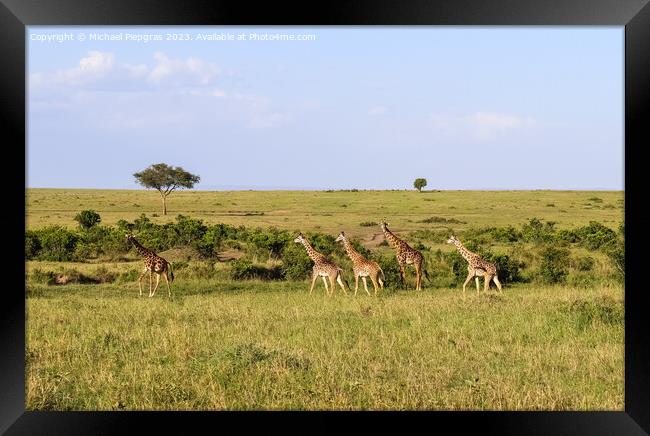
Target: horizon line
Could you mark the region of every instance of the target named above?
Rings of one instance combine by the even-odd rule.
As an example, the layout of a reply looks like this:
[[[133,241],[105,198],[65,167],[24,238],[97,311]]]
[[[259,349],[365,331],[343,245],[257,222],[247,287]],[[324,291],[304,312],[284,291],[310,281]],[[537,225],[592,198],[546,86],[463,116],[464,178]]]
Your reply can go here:
[[[284,187],[267,187],[261,186],[247,188],[233,186],[229,188],[202,189],[198,188],[177,190],[176,192],[198,191],[209,192],[253,191],[357,191],[418,191],[414,188],[344,188]],[[597,188],[592,188],[454,188],[424,189],[419,192],[427,192],[431,193],[435,192],[452,191],[625,191],[624,187],[620,188]],[[85,190],[113,190],[136,191],[156,191],[155,189],[143,188],[100,188],[92,187],[88,188],[84,187],[30,187],[26,186],[25,189],[54,189]]]

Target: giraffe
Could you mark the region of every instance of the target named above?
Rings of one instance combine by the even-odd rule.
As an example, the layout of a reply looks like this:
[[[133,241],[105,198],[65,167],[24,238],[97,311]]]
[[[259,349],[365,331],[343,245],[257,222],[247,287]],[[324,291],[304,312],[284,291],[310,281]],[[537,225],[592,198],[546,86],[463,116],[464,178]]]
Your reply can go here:
[[[414,265],[416,273],[416,290],[421,290],[422,275],[423,269],[423,262],[424,258],[422,254],[408,245],[408,244],[393,234],[388,228],[388,223],[383,220],[380,224],[382,230],[387,241],[396,251],[396,256],[400,270],[400,277],[403,285],[406,286],[405,275],[405,265]]]
[[[149,272],[149,282],[150,286],[149,293],[149,297],[153,297],[159,284],[161,273],[165,279],[168,289],[169,296],[171,299],[171,293],[170,282],[173,282],[174,276],[171,266],[166,260],[159,256],[154,252],[142,246],[132,234],[126,234],[126,241],[132,243],[135,247],[137,251],[144,259],[144,269],[138,281],[139,285],[139,295],[142,296],[142,280],[147,272]],[[152,274],[156,273],[156,284],[152,292]]]
[[[322,278],[327,294],[332,296],[336,288],[336,281],[340,286],[346,295],[347,292],[343,284],[341,274],[342,270],[334,263],[326,258],[325,256],[314,249],[301,232],[293,242],[300,243],[305,247],[307,254],[314,263],[312,274],[312,281],[310,291],[310,295],[312,292],[316,281],[319,276]],[[331,291],[328,287],[327,280],[328,277],[331,285]]]
[[[369,260],[356,251],[345,235],[342,230],[336,240],[337,242],[342,240],[346,253],[353,263],[353,268],[355,279],[355,297],[357,294],[359,279],[361,276],[366,293],[370,296],[371,295],[368,289],[366,278],[369,277],[374,287],[374,294],[377,295],[378,289],[378,284],[383,290],[385,278],[384,274],[377,262]]]
[[[484,292],[487,292],[492,279],[501,293],[502,293],[502,287],[497,276],[496,265],[483,259],[477,254],[472,252],[463,246],[459,239],[453,235],[446,242],[450,244],[454,244],[461,255],[468,263],[468,275],[463,285],[463,298],[465,295],[465,289],[468,282],[473,278],[475,279],[477,295],[479,295],[479,278],[481,275],[484,279]]]

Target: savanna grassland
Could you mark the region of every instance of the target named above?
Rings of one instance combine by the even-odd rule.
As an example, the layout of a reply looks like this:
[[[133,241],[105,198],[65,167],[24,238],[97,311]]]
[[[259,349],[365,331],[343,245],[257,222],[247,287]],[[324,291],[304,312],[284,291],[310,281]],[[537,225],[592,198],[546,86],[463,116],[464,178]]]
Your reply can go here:
[[[150,191],[31,189],[26,191],[26,220],[29,233],[57,224],[84,237],[74,218],[82,209],[100,213],[102,227],[140,229],[143,240],[161,246],[160,254],[172,262],[175,276],[171,301],[163,282],[153,298],[139,297],[137,281],[142,265],[134,251],[115,245],[115,253],[80,247],[64,262],[34,250],[26,259],[26,409],[31,410],[208,410],[237,409],[344,410],[624,410],[624,288],[604,239],[612,235],[599,228],[588,234],[589,223],[600,223],[616,235],[623,222],[623,192],[595,191],[295,191],[176,192],[168,198],[168,216],[160,216],[160,196]],[[332,241],[342,229],[379,261],[386,273],[388,288],[369,298],[363,289],[327,297],[320,281],[310,296],[308,278],[289,268],[304,255],[292,241],[277,249],[262,237],[269,228],[281,229],[273,236],[282,242],[299,231],[314,235],[321,247],[344,268],[348,283],[353,285],[350,263]],[[467,272],[443,239],[451,230],[481,253],[495,255],[510,271],[501,296],[493,289],[478,297],[471,281],[464,299],[460,288]],[[394,232],[424,253],[430,278],[422,291],[413,291],[413,269],[406,272],[410,287],[403,290],[395,280],[395,260],[376,223],[386,218]],[[219,224],[262,229],[257,233],[232,233],[212,245],[206,258],[205,245],[178,245],[170,235],[186,235],[189,229]],[[71,279],[65,285],[55,284],[62,275]],[[178,221],[178,214],[200,221]]]

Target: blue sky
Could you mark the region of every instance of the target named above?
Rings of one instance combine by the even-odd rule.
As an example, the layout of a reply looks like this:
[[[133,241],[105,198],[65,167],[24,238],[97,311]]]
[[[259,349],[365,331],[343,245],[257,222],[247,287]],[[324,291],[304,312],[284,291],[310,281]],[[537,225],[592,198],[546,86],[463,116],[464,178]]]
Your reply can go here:
[[[623,189],[624,63],[624,27],[231,27],[29,27],[26,32],[28,47],[28,110],[27,187],[139,188],[131,174],[162,161],[202,176],[196,189],[411,189],[415,177],[426,177],[430,189]],[[308,35],[309,40],[252,40],[253,34]],[[236,40],[197,40],[197,35],[230,35]],[[92,36],[122,38],[114,41],[90,40]],[[156,35],[163,40],[143,42],[144,35]],[[168,34],[180,35],[168,41]]]

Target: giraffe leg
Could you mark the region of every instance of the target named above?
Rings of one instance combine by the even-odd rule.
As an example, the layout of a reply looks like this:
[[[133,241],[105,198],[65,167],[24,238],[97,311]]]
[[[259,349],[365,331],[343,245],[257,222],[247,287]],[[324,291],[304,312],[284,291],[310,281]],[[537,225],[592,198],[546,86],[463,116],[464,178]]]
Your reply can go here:
[[[359,283],[359,277],[358,273],[355,272],[355,291],[354,295],[356,296],[357,294]]]
[[[149,291],[149,297],[153,296],[152,295],[153,279],[153,273],[150,269],[149,274],[149,282],[150,286]]]
[[[164,271],[163,274],[163,276],[166,282],[168,289],[168,295],[170,299],[171,297],[171,289],[168,276],[168,272],[166,271]]]
[[[323,276],[321,276],[322,279],[325,286],[326,292],[329,295],[330,294],[327,282],[327,279]]]
[[[342,278],[340,273],[337,277],[336,275],[336,281],[340,283],[338,284],[341,285],[341,289],[343,289],[343,293],[346,295],[348,295],[348,290],[344,288],[346,287],[344,286],[343,285],[343,276]]]
[[[497,275],[494,275],[493,280],[497,287],[500,293],[502,293],[502,287],[499,280]]]
[[[465,298],[465,294],[466,286],[469,282],[474,276],[474,274],[470,272],[467,277],[463,285],[463,298]],[[477,288],[477,293],[478,291],[478,286]]]
[[[479,291],[479,278],[477,275],[475,278],[475,281],[477,292]]]
[[[486,274],[484,277],[484,293],[486,293],[487,292],[489,288],[490,282],[491,281],[493,276],[486,273]]]
[[[347,295],[347,290],[346,290],[344,285],[342,281],[342,278],[340,274],[338,274],[336,279],[339,284],[345,295]]]
[[[153,297],[154,296],[157,289],[159,285],[160,279],[160,274],[158,273],[156,273],[156,283],[152,293],[150,296],[151,297]]]
[[[318,277],[318,275],[314,273],[313,272],[312,281],[309,294],[311,295],[316,281]]]
[[[421,290],[422,269],[422,268],[420,263],[414,263],[415,268],[416,272],[416,290]]]
[[[375,277],[376,276],[371,275],[370,277],[374,288],[374,295],[377,296],[378,289],[378,285],[377,280]]]
[[[379,284],[381,289],[385,288],[384,287],[384,282],[382,278],[381,278],[379,274],[378,273],[377,280]]]
[[[144,277],[147,271],[146,267],[145,269],[141,275],[138,280],[139,288],[139,295],[141,298],[142,294],[142,280]]]
[[[371,295],[368,289],[366,277],[362,277],[362,281],[363,281],[364,288],[368,296],[370,296]]]
[[[330,296],[334,296],[334,295],[336,291],[336,280],[332,275],[328,275],[328,279],[329,279],[331,285],[330,290]]]

